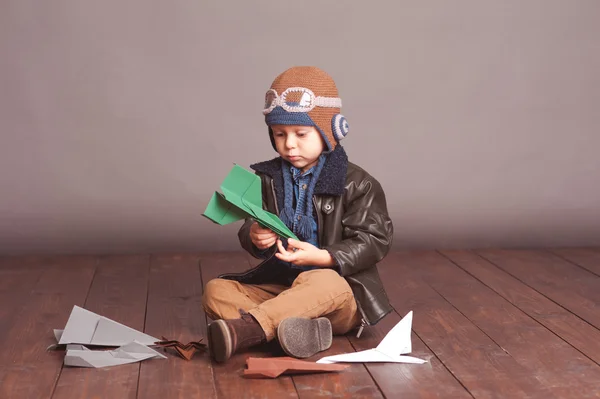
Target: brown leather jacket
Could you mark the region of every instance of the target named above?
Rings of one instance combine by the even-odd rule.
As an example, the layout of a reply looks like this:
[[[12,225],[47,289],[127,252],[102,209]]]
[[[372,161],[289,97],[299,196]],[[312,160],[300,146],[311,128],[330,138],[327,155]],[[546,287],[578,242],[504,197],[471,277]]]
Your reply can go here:
[[[379,182],[358,166],[349,162],[342,147],[338,145],[335,150],[329,154],[314,190],[313,201],[318,227],[318,235],[320,247],[328,251],[336,262],[335,269],[349,282],[361,313],[363,325],[374,325],[392,310],[375,264],[385,257],[391,247],[393,235],[393,225],[388,215],[385,194]],[[253,219],[248,219],[240,229],[238,235],[242,247],[255,257],[266,259],[257,266],[243,273],[223,274],[220,278],[227,278],[250,284],[276,282],[274,276],[280,268],[274,267],[276,246],[266,254],[258,250],[251,241],[249,234]],[[283,203],[283,195],[280,158],[275,159],[250,166],[261,177],[264,209],[278,215]]]

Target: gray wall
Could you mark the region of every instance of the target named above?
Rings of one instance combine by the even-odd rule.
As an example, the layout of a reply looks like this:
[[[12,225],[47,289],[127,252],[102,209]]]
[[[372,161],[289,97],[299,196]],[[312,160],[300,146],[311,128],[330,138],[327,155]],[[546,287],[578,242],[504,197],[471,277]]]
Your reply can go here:
[[[371,172],[384,185],[396,230],[396,248],[600,245],[600,4],[598,0],[417,1],[355,2],[324,1],[64,1],[7,0],[0,2],[0,253],[147,252],[236,249],[238,225],[219,227],[200,216],[208,200],[234,162],[244,166],[274,156],[261,113],[264,93],[277,74],[292,65],[317,65],[328,71],[338,84],[351,131],[344,145],[351,159]]]

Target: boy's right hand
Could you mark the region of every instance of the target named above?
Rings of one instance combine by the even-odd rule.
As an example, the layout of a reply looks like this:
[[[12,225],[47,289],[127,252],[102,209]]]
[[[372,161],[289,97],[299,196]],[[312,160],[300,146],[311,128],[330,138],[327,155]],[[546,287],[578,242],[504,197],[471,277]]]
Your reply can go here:
[[[261,250],[269,248],[275,244],[277,240],[277,236],[271,229],[261,227],[256,221],[251,225],[250,232],[250,237],[252,242],[257,248]]]

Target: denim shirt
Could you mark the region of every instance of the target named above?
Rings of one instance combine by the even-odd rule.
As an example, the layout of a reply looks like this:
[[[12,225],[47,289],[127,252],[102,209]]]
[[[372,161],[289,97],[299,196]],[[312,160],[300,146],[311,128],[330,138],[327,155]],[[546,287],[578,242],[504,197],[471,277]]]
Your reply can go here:
[[[313,171],[314,167],[303,173],[292,165],[290,169],[291,170],[294,190],[294,220],[297,221],[299,215],[305,214],[306,206],[306,193],[313,177]],[[283,268],[288,268],[288,273],[285,273],[285,277],[287,285],[291,285],[296,277],[302,272],[305,271],[320,268],[317,266],[300,266],[274,258]],[[318,227],[316,221],[313,221],[311,235],[308,242],[317,247],[319,247],[318,242]],[[269,248],[259,251],[260,255],[265,257],[269,250]],[[312,201],[312,197],[308,200]]]
[[[294,207],[295,211],[294,216],[294,229],[295,227],[299,216],[305,214],[307,205],[307,201],[312,201],[312,198],[307,198],[307,191],[313,177],[313,173],[314,167],[303,173],[301,170],[293,166],[290,167],[292,176],[294,191]],[[318,239],[318,227],[316,221],[313,220],[310,238],[306,241],[319,248]],[[298,266],[288,262],[284,262],[286,266],[293,270],[302,271],[317,269],[319,266]]]

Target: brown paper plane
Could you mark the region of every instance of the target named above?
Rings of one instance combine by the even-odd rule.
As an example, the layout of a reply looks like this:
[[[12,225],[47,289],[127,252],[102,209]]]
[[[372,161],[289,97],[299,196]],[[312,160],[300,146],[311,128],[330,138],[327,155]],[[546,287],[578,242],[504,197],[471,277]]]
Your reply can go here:
[[[191,360],[193,356],[196,352],[202,352],[206,351],[207,345],[201,342],[202,338],[198,341],[193,341],[186,344],[182,344],[181,342],[174,340],[169,340],[162,336],[162,340],[154,343],[153,346],[157,347],[168,348],[172,348],[183,358],[187,360]]]
[[[350,365],[330,364],[318,364],[314,362],[300,360],[289,357],[281,357],[259,358],[249,357],[246,361],[248,368],[244,370],[244,376],[248,378],[276,378],[283,374],[301,374],[323,372],[330,372],[345,370]]]

